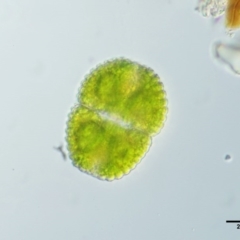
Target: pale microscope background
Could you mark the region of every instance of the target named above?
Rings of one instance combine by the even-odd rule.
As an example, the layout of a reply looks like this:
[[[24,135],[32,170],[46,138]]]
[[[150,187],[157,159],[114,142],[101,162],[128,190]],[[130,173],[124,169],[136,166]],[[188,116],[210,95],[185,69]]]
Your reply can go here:
[[[180,1],[174,0],[62,0],[58,1],[54,0],[0,0],[0,107],[1,111],[0,124],[1,141],[0,162],[0,239],[7,240],[144,240],[186,240],[239,239],[240,230],[236,230],[236,224],[225,224],[226,220],[240,219],[240,190],[239,186],[240,176],[240,110],[238,106],[240,101],[240,80],[214,64],[210,55],[210,46],[215,37],[214,26],[194,11],[197,2],[189,0]],[[152,68],[159,74],[167,92],[169,112],[166,123],[160,134],[153,138],[153,144],[146,156],[134,171],[120,180],[112,182],[104,182],[82,173],[72,165],[70,160],[64,161],[60,153],[53,148],[64,143],[65,122],[70,109],[76,102],[76,93],[85,75],[94,67],[105,60],[121,56],[129,58]],[[224,160],[227,153],[233,158],[229,161]]]

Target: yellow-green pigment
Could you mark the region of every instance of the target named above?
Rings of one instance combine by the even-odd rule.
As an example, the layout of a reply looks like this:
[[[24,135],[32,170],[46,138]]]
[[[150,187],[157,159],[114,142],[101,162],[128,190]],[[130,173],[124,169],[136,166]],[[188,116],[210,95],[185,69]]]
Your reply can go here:
[[[67,124],[66,138],[70,156],[75,166],[81,170],[101,179],[110,180],[118,179],[132,170],[141,159],[147,151],[151,143],[151,137],[158,132],[163,125],[167,112],[165,92],[158,76],[153,70],[130,60],[119,58],[104,63],[91,72],[85,79],[79,92],[78,99],[79,103],[71,111]]]

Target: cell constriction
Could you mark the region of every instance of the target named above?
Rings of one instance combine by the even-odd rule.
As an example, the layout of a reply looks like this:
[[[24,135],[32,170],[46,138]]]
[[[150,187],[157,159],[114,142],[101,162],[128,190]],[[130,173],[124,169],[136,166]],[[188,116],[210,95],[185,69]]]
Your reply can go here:
[[[167,104],[166,95],[159,77],[152,69],[127,59],[117,58],[106,62],[98,66],[91,72],[86,77],[80,89],[78,96],[78,104],[72,108],[67,124],[66,137],[69,155],[73,162],[73,164],[81,170],[101,179],[110,180],[118,179],[129,172],[138,164],[150,147],[152,137],[159,132],[163,125],[166,118],[167,108]]]

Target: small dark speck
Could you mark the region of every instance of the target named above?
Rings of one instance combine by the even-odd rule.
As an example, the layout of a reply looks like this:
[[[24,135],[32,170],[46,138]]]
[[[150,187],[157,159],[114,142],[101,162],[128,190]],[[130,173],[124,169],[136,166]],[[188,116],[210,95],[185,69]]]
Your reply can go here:
[[[61,145],[57,147],[53,147],[54,149],[60,152],[64,160],[66,160],[66,154],[63,149],[63,146]]]
[[[11,169],[14,171],[16,169]]]
[[[228,153],[225,157],[226,162],[227,161],[230,161],[232,158]]]

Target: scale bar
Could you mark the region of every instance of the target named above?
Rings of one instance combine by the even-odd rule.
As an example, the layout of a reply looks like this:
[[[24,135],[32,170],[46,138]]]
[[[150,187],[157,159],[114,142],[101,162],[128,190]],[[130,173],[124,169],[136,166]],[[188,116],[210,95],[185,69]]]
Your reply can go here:
[[[226,223],[240,223],[240,220],[227,220]]]

